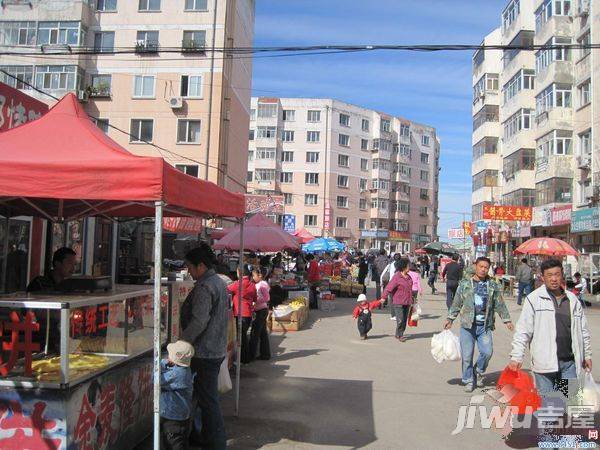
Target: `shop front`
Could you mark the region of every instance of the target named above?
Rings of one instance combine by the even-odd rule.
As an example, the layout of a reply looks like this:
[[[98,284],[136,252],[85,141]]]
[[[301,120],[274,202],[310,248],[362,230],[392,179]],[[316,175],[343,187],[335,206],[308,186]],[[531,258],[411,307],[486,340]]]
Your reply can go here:
[[[560,239],[571,244],[571,230],[570,226],[571,220],[571,214],[572,204],[552,206],[533,207],[533,219],[531,224],[532,230],[532,237],[551,237]]]
[[[573,210],[571,216],[571,232],[573,236],[573,243],[576,249],[583,253],[591,253],[600,252],[600,206],[590,208],[585,208]]]

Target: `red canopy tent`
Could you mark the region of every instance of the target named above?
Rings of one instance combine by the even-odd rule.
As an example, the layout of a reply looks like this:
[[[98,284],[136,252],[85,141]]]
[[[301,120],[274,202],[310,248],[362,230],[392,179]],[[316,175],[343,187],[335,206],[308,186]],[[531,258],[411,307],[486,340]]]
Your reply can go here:
[[[219,249],[240,250],[240,237],[243,233],[243,249],[261,252],[274,252],[286,249],[299,249],[299,245],[294,237],[280,228],[272,221],[259,213],[247,220],[243,231],[238,227],[233,228],[222,238],[215,243],[214,248]]]
[[[292,235],[296,237],[301,244],[304,244],[309,242],[315,239],[315,236],[314,236],[304,228],[299,228],[301,229],[296,230]]]
[[[243,195],[232,193],[213,184],[184,174],[158,157],[144,157],[131,154],[97,128],[84,111],[74,95],[68,94],[46,114],[38,119],[0,134],[0,210],[5,217],[24,215],[43,217],[51,221],[66,221],[88,216],[123,217],[155,217],[154,344],[154,403],[158,404],[160,393],[159,365],[160,351],[160,298],[162,259],[161,250],[163,213],[167,216],[216,216],[238,219],[243,230],[243,218],[245,214],[245,200]],[[154,427],[154,446],[159,449],[159,415],[156,407]],[[236,390],[239,389],[239,374]]]

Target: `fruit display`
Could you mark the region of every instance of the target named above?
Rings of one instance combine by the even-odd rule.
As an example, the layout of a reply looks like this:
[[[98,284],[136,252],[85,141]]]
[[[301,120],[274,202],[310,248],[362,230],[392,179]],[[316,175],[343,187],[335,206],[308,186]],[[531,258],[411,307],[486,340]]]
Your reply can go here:
[[[77,354],[69,353],[69,376],[73,378],[98,371],[108,365],[110,361],[108,357],[98,355],[86,354]],[[60,363],[60,356],[45,359],[32,362],[32,368],[38,381],[60,381],[61,374]]]
[[[289,306],[295,310],[298,310],[304,307],[306,307],[307,303],[307,299],[305,297],[301,296],[293,299],[289,304]]]

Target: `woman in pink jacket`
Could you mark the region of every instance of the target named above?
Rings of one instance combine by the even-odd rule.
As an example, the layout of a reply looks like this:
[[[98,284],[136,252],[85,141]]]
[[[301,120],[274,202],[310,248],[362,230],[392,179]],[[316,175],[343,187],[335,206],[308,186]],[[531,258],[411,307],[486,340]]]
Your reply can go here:
[[[395,337],[401,342],[407,341],[404,335],[411,305],[414,303],[412,291],[413,285],[413,280],[409,274],[409,259],[401,259],[395,262],[396,272],[386,287],[382,295],[382,300],[387,298],[388,294],[392,294],[392,309],[395,315],[397,324]]]
[[[412,293],[413,301],[415,304],[418,300],[418,297],[422,295],[422,290],[421,279],[420,274],[417,267],[415,263],[410,263],[409,268],[409,273],[408,273],[411,278],[413,283],[412,286]]]
[[[267,327],[267,320],[269,308],[270,294],[270,287],[268,283],[265,279],[267,274],[267,268],[255,267],[252,272],[252,278],[255,284],[257,296],[254,305],[254,318],[252,322],[252,326],[249,346],[250,358],[253,359],[256,357],[258,344],[260,340],[260,353],[257,359],[265,360],[269,360],[271,356],[269,338]]]

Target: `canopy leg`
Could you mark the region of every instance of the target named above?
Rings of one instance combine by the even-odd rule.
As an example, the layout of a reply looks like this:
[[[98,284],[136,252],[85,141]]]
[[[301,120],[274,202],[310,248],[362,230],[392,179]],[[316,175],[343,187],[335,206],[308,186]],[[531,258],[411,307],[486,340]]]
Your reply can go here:
[[[240,226],[240,246],[238,266],[239,275],[238,292],[238,303],[237,308],[239,316],[237,321],[236,346],[236,372],[235,395],[235,416],[239,418],[240,383],[241,359],[241,345],[242,323],[242,318],[241,314],[242,308],[242,285],[241,278],[243,275],[243,269],[244,265],[243,261],[244,255],[244,220],[242,219]]]
[[[155,204],[155,224],[154,229],[155,233],[154,240],[154,286],[153,299],[154,321],[153,345],[154,349],[153,356],[153,403],[154,407],[153,416],[154,420],[153,425],[153,446],[154,450],[160,450],[160,368],[161,346],[161,289],[162,267],[162,224],[163,202],[158,200]]]

